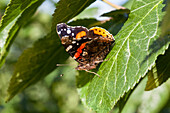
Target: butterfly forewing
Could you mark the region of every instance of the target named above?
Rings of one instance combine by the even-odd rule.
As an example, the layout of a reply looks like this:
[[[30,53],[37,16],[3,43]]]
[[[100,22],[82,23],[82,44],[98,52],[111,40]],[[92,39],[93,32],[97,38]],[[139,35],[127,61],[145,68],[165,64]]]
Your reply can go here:
[[[84,43],[92,39],[88,39],[87,35],[88,33],[88,29],[84,27],[80,26],[73,27],[69,26],[64,23],[60,23],[62,24],[58,24],[57,27],[57,32],[61,40],[62,45],[63,45],[68,53],[69,53],[73,58],[76,53],[78,48]]]

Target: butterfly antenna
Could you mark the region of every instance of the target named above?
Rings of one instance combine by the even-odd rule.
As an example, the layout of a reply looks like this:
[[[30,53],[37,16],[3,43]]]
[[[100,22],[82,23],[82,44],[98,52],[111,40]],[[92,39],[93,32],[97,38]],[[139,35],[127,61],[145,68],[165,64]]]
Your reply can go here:
[[[73,66],[70,64],[56,64],[56,66],[60,67],[67,66]],[[64,75],[65,74],[60,74],[60,77],[63,77]],[[73,67],[73,69],[74,69],[74,68]]]
[[[71,66],[73,65],[67,64],[56,64],[56,66]]]

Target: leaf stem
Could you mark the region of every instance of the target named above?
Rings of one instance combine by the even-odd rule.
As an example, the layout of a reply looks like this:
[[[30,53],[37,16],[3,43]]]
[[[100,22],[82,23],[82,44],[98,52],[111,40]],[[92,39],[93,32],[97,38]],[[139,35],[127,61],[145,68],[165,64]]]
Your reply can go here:
[[[112,3],[107,0],[102,0],[102,1],[111,6],[114,8],[119,9],[126,9],[126,8]]]

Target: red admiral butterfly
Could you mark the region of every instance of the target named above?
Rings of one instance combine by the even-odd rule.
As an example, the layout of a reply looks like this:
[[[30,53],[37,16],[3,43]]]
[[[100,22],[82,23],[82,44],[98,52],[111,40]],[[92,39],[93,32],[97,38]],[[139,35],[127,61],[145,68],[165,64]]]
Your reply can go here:
[[[64,23],[59,23],[61,24],[57,24],[57,32],[61,40],[62,45],[64,46],[66,50],[70,55],[72,57],[80,64],[75,68],[78,70],[84,70],[88,72],[90,71],[87,71],[93,69],[101,62],[103,62],[103,60],[109,52],[110,50],[109,51],[110,46],[114,43],[115,40],[111,34],[106,30],[102,28],[98,27],[94,27],[88,30],[88,29],[82,26],[74,26],[76,27],[69,26]],[[97,73],[91,72],[89,73],[93,73],[95,74]]]

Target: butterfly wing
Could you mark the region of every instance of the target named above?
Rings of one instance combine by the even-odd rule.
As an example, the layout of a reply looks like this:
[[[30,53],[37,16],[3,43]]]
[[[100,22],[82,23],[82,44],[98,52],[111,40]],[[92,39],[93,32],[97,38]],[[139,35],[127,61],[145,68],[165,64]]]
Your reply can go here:
[[[82,56],[81,57],[82,51],[84,48],[87,42],[91,40],[91,39],[87,37],[88,33],[88,29],[84,27],[80,26],[73,27],[69,26],[64,23],[60,23],[62,24],[57,24],[57,32],[61,40],[62,45],[64,46],[66,50],[70,55],[72,57],[79,62],[82,62],[80,61]]]
[[[112,35],[113,34],[111,34],[106,30],[102,28],[98,27],[94,27],[89,30],[88,37],[92,39],[93,40],[88,41],[85,46],[82,53],[82,60],[81,58],[82,63],[78,65],[77,70],[90,70],[96,68],[96,67],[101,61],[102,63],[105,57],[106,57],[110,50],[111,45],[113,44],[115,40],[114,39]]]
[[[89,33],[88,37],[92,39],[93,40],[91,40],[87,42],[83,52],[86,54],[82,55],[84,54],[81,55],[85,57],[85,59],[89,59],[87,58],[88,56],[91,60],[92,61],[98,60],[96,59],[97,57],[99,61],[100,60],[103,60],[105,58],[109,51],[110,46],[114,43],[115,40],[114,39],[112,35],[113,34],[111,34],[106,30],[102,28],[98,27],[94,27],[90,29],[89,28]]]

